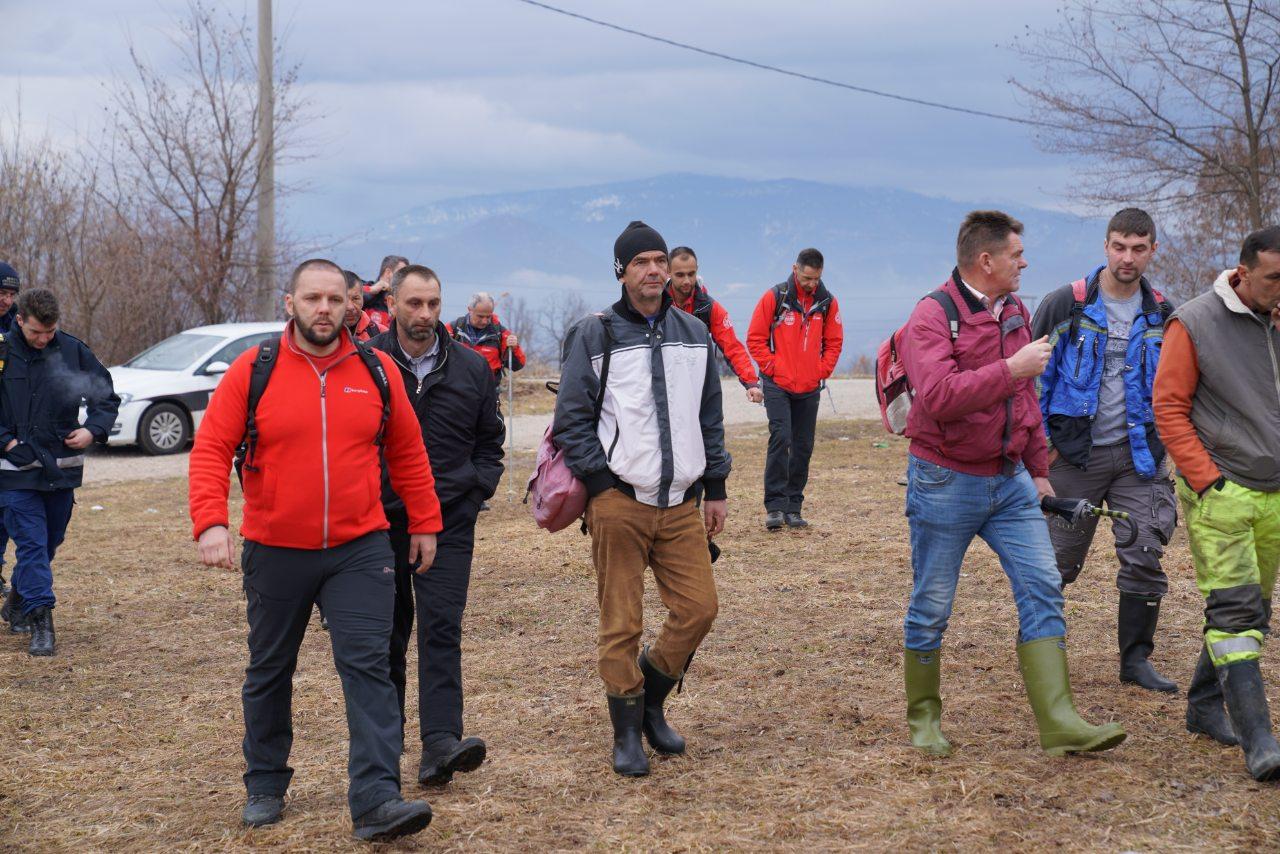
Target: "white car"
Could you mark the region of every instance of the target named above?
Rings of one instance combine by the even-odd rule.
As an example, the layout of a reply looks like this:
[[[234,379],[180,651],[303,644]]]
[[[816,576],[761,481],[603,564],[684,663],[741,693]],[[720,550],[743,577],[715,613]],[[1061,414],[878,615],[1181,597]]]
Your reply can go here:
[[[122,365],[110,368],[115,390],[121,399],[118,417],[110,432],[108,445],[138,445],[149,455],[171,454],[184,450],[200,423],[213,391],[230,364],[243,352],[270,338],[279,337],[284,327],[283,321],[221,324],[192,328],[159,342]]]

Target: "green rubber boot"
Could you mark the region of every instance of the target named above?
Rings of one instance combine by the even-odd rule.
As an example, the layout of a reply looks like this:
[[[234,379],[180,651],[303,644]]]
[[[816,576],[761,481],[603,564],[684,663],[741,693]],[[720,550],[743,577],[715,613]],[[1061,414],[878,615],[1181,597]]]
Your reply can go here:
[[[1095,727],[1081,719],[1074,706],[1069,680],[1064,637],[1051,637],[1020,644],[1017,649],[1021,672],[1038,726],[1043,750],[1054,757],[1068,753],[1102,751],[1118,746],[1126,737],[1125,731],[1116,722]]]
[[[940,650],[920,651],[905,649],[904,662],[905,685],[907,700],[907,717],[913,746],[929,754],[945,757],[951,755],[951,745],[943,735],[940,726],[941,707],[940,690]]]

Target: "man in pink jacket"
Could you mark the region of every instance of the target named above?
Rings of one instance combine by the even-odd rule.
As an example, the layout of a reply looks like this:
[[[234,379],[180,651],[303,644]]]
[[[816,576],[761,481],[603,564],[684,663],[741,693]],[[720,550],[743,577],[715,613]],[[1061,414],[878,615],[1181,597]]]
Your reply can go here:
[[[1053,755],[1109,749],[1126,738],[1119,725],[1090,726],[1075,713],[1068,677],[1060,579],[1039,499],[1053,492],[1048,480],[1047,450],[1034,383],[1051,353],[1045,338],[1031,341],[1028,312],[1016,296],[1024,261],[1021,223],[999,211],[974,211],[963,220],[957,240],[957,267],[940,290],[918,304],[903,332],[902,352],[908,378],[915,394],[905,434],[911,439],[906,507],[910,530],[914,585],[905,620],[905,679],[911,740],[916,747],[935,755],[948,756],[952,748],[940,729],[940,651],[965,553],[976,536],[982,538],[996,553],[1010,582],[1019,616],[1018,657],[1044,750]]]

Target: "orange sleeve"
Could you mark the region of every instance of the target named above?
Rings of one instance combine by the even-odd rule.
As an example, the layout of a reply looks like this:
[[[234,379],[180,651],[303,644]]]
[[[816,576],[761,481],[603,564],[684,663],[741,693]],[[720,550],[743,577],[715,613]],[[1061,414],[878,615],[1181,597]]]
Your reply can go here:
[[[232,466],[235,450],[244,436],[247,416],[249,379],[258,348],[252,347],[237,358],[225,373],[210,399],[193,444],[188,463],[189,510],[193,526],[193,538],[198,540],[203,532],[214,526],[229,527],[228,501]]]
[[[773,354],[769,349],[769,337],[774,313],[776,308],[773,290],[769,289],[763,296],[756,307],[748,327],[747,348],[750,355],[759,367],[761,375],[773,376]]]
[[[1177,469],[1194,491],[1201,492],[1217,481],[1221,473],[1201,442],[1191,419],[1192,400],[1198,386],[1200,375],[1195,345],[1184,325],[1174,318],[1166,326],[1153,392],[1153,406],[1158,433]]]

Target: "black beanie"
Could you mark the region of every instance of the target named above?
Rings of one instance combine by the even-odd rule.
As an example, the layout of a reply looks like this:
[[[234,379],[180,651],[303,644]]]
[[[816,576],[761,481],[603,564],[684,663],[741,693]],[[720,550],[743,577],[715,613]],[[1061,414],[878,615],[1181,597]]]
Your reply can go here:
[[[0,261],[0,289],[11,290],[16,292],[20,290],[20,280],[18,274],[15,269],[6,262]]]
[[[667,246],[661,235],[655,230],[641,221],[632,221],[615,241],[614,257],[615,276],[621,281],[625,269],[636,256],[642,253],[656,250],[667,254]]]

